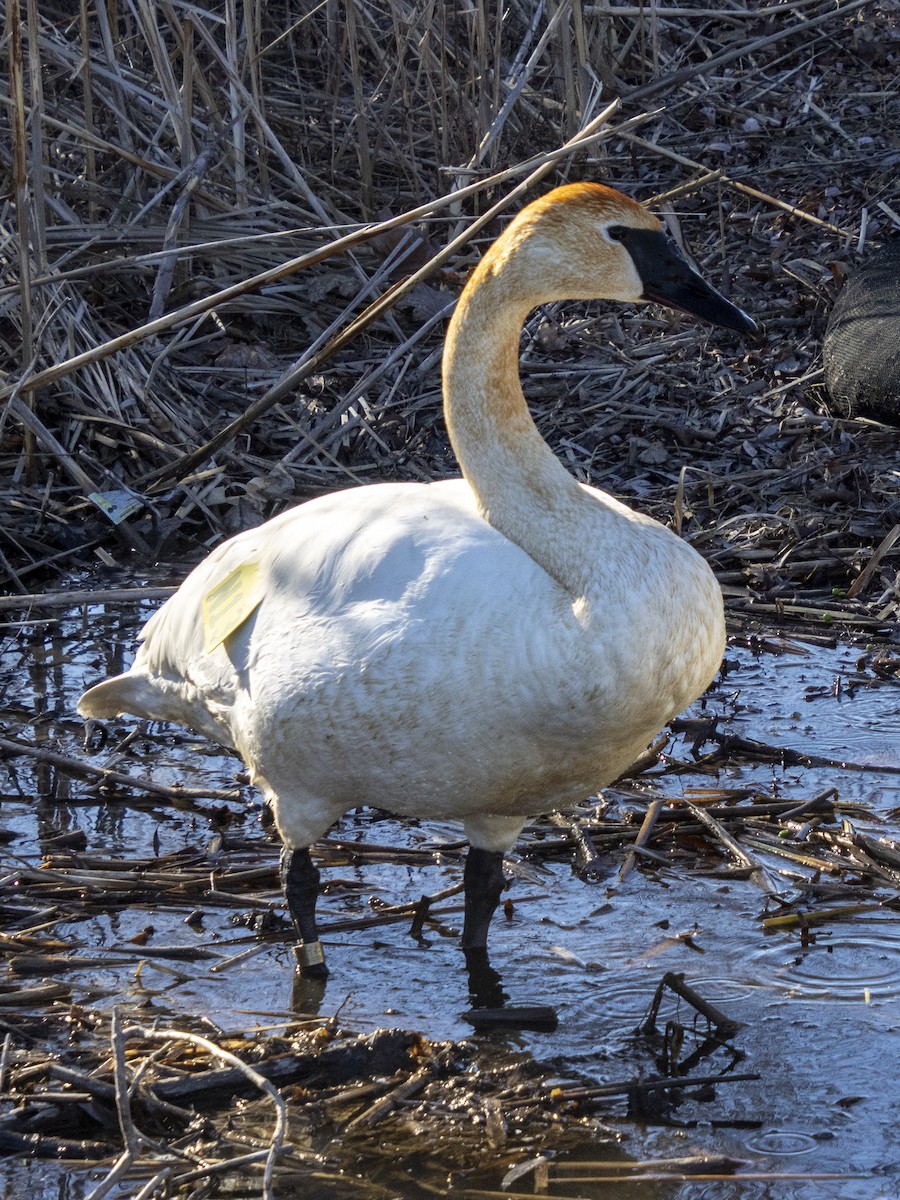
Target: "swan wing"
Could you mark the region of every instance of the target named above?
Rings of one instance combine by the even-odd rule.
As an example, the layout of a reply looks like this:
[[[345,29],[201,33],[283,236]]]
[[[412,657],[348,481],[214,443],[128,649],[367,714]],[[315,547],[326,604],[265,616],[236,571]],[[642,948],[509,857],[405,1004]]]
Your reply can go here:
[[[516,595],[532,592],[536,584],[552,595],[560,590],[530,558],[479,517],[469,485],[459,479],[432,484],[381,484],[343,491],[307,502],[218,546],[185,580],[181,587],[148,621],[139,635],[141,643],[131,670],[89,689],[78,704],[83,716],[111,717],[123,712],[186,724],[238,749],[247,727],[257,727],[276,696],[310,694],[353,673],[363,677],[390,644],[408,642],[405,658],[419,654],[418,673],[440,672],[442,656],[457,656],[452,643],[457,626],[494,625],[497,607],[514,605]],[[234,570],[252,566],[261,603],[218,647],[207,652],[202,603]],[[396,687],[403,687],[399,661]],[[260,706],[255,718],[247,709]]]

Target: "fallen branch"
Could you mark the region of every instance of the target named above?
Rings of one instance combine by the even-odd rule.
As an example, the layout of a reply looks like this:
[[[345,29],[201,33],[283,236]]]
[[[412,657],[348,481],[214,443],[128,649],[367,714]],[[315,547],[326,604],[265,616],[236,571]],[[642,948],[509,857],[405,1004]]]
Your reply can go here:
[[[40,762],[54,766],[65,773],[98,779],[102,782],[115,783],[135,790],[153,793],[171,800],[196,799],[207,798],[230,801],[240,801],[241,793],[237,790],[186,787],[181,785],[170,786],[157,783],[145,777],[137,777],[50,751],[22,742],[0,738],[0,749],[11,756],[24,755]]]

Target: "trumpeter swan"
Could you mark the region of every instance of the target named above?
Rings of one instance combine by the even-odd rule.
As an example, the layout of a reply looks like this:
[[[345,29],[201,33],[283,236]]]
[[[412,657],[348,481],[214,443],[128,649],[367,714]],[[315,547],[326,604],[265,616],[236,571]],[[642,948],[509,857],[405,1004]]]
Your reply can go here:
[[[570,476],[542,439],[528,411],[518,378],[519,336],[528,312],[543,302],[575,298],[662,302],[736,331],[751,332],[755,323],[701,279],[669,245],[656,218],[635,201],[602,185],[577,184],[558,188],[521,211],[485,255],[463,292],[448,328],[443,361],[443,397],[447,426],[464,477],[440,482],[366,485],[314,499],[222,544],[205,559],[145,627],[132,669],[84,692],[77,709],[85,717],[113,717],[123,712],[189,726],[238,751],[271,806],[283,844],[282,877],[305,974],[327,973],[314,917],[319,878],[308,849],[348,809],[364,802],[406,816],[462,819],[470,845],[465,870],[464,948],[486,959],[487,929],[503,884],[502,860],[529,816],[581,799],[622,773],[665,723],[708,687],[725,646],[722,596],[711,570],[696,552],[668,529]],[[205,648],[203,604],[240,567],[252,577],[257,605],[216,648]]]

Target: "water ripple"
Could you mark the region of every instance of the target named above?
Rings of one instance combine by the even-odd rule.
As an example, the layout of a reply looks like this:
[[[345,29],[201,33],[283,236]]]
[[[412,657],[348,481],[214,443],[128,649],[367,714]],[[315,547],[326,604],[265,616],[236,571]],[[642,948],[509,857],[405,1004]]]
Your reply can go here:
[[[792,951],[783,944],[764,947],[751,956],[751,966],[764,984],[782,988],[789,994],[808,998],[845,1000],[858,999],[886,999],[900,996],[900,933],[886,930],[881,932],[821,934],[815,944]]]
[[[769,1129],[764,1132],[757,1133],[748,1138],[745,1143],[748,1149],[756,1153],[787,1156],[809,1153],[817,1148],[818,1142],[812,1135],[798,1131]]]
[[[634,1028],[647,1016],[656,991],[656,980],[638,976],[612,978],[606,977],[582,981],[591,989],[582,1006],[583,1013],[596,1017],[599,1010],[605,1020]],[[754,984],[726,977],[692,977],[687,977],[686,982],[701,994],[704,1000],[714,1005],[729,1005],[745,999],[754,991]],[[664,989],[657,1016],[658,1027],[670,1019],[677,1019],[688,1026],[696,1015],[691,1005],[669,990]]]

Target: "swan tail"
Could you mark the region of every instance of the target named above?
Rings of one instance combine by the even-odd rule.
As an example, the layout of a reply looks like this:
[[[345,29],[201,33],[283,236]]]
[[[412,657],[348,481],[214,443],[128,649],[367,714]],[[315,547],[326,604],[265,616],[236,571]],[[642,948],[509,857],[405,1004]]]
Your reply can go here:
[[[77,711],[82,717],[108,719],[114,718],[123,713],[129,713],[139,716],[149,716],[148,709],[158,702],[158,693],[145,676],[125,673],[106,680],[90,688],[81,696],[77,704]]]

